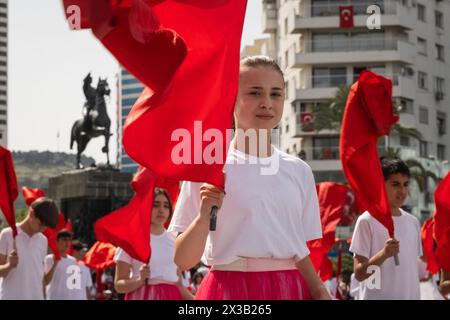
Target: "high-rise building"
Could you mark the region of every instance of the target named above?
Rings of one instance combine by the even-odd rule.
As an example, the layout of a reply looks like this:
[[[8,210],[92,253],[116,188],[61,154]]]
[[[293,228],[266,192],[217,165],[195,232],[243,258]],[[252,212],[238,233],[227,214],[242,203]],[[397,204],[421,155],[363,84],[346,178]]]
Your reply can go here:
[[[117,131],[121,134],[118,135],[119,143],[118,141],[119,167],[122,172],[127,172],[134,173],[138,170],[138,165],[131,159],[129,157],[126,153],[121,142],[124,123],[132,107],[140,95],[144,88],[143,84],[139,81],[125,69],[121,68],[119,75],[119,86],[118,90],[119,94],[118,99],[119,103],[120,129]]]
[[[450,157],[450,123],[449,117],[450,93],[450,50],[448,38],[450,31],[450,1],[440,0],[263,0],[263,31],[269,34],[276,53],[275,57],[285,71],[286,85],[286,100],[281,125],[281,146],[284,151],[301,157],[312,167],[317,182],[326,181],[345,182],[339,157],[339,130],[314,130],[311,122],[313,109],[327,104],[335,96],[339,86],[350,85],[356,81],[361,70],[368,69],[392,79],[394,104],[400,107],[400,124],[405,127],[418,129],[422,134],[422,139],[416,139],[406,134],[392,133],[386,141],[388,146],[399,151],[403,159],[414,159],[419,161],[425,170],[442,177],[448,170],[448,161]],[[433,193],[436,183],[427,178],[426,191],[419,193],[419,184],[412,182],[411,191],[412,195],[407,202],[414,214],[423,219],[433,212]],[[352,5],[354,26],[349,28],[340,27],[340,6]],[[379,29],[372,26],[379,16],[381,24]],[[366,11],[375,4],[375,11]]]
[[[8,112],[7,107],[8,103],[7,94],[7,66],[8,44],[8,0],[0,0],[0,145],[7,146],[7,136]]]

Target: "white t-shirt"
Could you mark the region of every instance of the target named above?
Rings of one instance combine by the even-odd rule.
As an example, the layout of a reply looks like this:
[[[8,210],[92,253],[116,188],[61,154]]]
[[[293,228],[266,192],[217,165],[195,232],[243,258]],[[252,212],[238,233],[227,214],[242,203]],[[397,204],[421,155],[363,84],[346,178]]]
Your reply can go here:
[[[422,255],[422,248],[420,234],[420,224],[416,217],[400,209],[401,216],[393,216],[395,237],[399,242],[399,266],[396,266],[393,257],[386,260],[380,267],[380,290],[373,286],[368,287],[364,281],[360,283],[360,299],[365,300],[416,300],[420,299],[420,290],[417,258]],[[379,221],[374,218],[366,211],[357,219],[350,248],[349,250],[355,254],[365,257],[369,259],[384,248],[385,242],[389,237],[388,231]]]
[[[30,237],[17,225],[18,233],[16,239],[16,247],[19,260],[18,265],[10,271],[7,276],[3,279],[0,288],[0,300],[44,300],[43,290],[44,261],[47,250],[47,238],[41,233],[37,233]],[[5,228],[0,234],[0,254],[7,256],[13,249],[13,238],[11,228]]]
[[[93,285],[91,273],[89,267],[86,266],[83,262],[79,261],[77,262],[80,268],[81,274],[81,282],[80,299],[78,300],[87,300],[87,297],[86,288],[89,289],[93,287]]]
[[[173,261],[174,243],[174,237],[166,231],[160,235],[151,234],[151,246],[150,271],[150,279],[152,280],[168,282],[174,283],[178,282],[177,267]],[[131,265],[132,269],[131,274],[131,278],[136,278],[140,275],[139,269],[143,264],[141,261],[133,259],[122,249],[119,247],[114,258],[115,261],[121,261]]]
[[[66,258],[62,257],[55,268],[51,282],[46,286],[46,298],[49,300],[86,300],[86,275],[83,275],[82,266],[80,266],[75,258],[67,254]],[[54,261],[53,254],[48,254],[45,259],[45,272],[47,273],[53,265]]]
[[[298,261],[310,254],[305,242],[322,237],[320,214],[314,177],[310,168],[306,163],[275,148],[271,156],[266,158],[258,158],[241,152],[231,147],[227,156],[227,161],[224,167],[226,174],[225,196],[222,206],[217,215],[217,230],[208,234],[204,256],[205,264],[210,265],[228,264],[240,258],[264,258],[287,259],[294,258]],[[173,217],[168,231],[176,233],[184,232],[198,215],[200,206],[200,188],[203,183],[184,182],[182,186]],[[268,162],[274,167],[278,164],[278,171],[274,174],[261,174],[266,167]]]

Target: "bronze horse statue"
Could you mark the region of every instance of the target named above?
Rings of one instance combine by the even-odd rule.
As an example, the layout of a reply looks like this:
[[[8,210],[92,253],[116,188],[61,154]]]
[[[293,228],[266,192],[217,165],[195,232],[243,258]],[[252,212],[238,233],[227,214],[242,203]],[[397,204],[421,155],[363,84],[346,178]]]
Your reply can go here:
[[[101,136],[105,136],[105,144],[101,151],[107,155],[107,165],[110,166],[109,157],[109,140],[111,135],[110,130],[111,121],[108,115],[104,95],[110,96],[110,90],[107,80],[99,78],[97,88],[93,88],[91,85],[92,79],[90,73],[89,73],[84,80],[83,91],[86,97],[86,101],[83,107],[83,111],[84,117],[76,121],[72,127],[71,134],[70,148],[72,149],[74,141],[77,141],[77,169],[83,168],[81,161],[81,153],[85,150],[87,145],[91,139]]]

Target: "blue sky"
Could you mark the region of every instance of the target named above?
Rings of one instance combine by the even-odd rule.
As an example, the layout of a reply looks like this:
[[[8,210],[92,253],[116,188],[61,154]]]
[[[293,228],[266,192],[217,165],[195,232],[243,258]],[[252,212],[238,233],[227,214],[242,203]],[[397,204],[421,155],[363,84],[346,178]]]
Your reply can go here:
[[[70,31],[65,21],[61,1],[57,0],[9,0],[9,19],[8,114],[8,148],[12,150],[45,150],[71,152],[69,148],[70,129],[74,121],[80,117],[84,98],[82,90],[82,79],[90,71],[94,77],[94,86],[98,77],[107,77],[112,90],[108,111],[113,123],[112,128],[114,135],[110,143],[111,159],[115,162],[116,147],[115,136],[115,108],[116,102],[115,75],[118,69],[118,64],[108,51],[93,36],[90,31]],[[243,34],[242,45],[251,44],[254,39],[262,37],[261,26],[262,0],[249,0]],[[94,157],[99,162],[105,162],[105,156],[99,151],[103,144],[103,138],[96,138],[90,143],[84,154]],[[56,139],[59,130],[60,138]]]

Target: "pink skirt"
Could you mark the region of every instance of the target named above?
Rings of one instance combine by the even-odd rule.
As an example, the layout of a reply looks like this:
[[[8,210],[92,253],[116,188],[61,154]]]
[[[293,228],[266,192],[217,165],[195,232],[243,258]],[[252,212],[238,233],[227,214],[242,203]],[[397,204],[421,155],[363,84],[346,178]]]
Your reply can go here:
[[[176,285],[170,284],[155,284],[153,285],[142,286],[134,291],[126,294],[125,296],[125,300],[183,300],[181,293],[179,289]]]
[[[196,300],[309,300],[311,299],[308,287],[301,273],[297,270],[283,270],[277,271],[255,272],[221,271],[214,270],[209,272],[203,280],[195,297]]]

